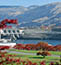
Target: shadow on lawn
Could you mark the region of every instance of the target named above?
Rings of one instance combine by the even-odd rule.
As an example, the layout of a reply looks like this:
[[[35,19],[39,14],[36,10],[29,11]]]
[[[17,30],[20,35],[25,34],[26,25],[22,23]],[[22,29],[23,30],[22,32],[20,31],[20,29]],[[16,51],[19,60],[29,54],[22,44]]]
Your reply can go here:
[[[44,59],[46,57],[30,57],[28,58],[39,59]]]

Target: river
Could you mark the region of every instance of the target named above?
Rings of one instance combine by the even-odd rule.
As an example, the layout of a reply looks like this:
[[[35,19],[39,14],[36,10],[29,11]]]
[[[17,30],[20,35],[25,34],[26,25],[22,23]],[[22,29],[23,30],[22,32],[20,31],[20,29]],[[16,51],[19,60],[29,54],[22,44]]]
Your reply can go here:
[[[59,45],[60,44],[61,46],[61,40],[17,40],[14,42],[24,44],[31,44],[29,43],[33,44],[37,44],[39,42],[48,42],[48,44],[55,45]]]

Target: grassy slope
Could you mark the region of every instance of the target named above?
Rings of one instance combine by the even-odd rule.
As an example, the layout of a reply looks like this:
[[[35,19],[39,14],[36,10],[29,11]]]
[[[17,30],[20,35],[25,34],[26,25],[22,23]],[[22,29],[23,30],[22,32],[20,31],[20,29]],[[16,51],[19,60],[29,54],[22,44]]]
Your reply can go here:
[[[20,50],[14,49],[10,49],[10,51],[14,51],[27,53],[37,53],[39,51],[33,50]],[[51,54],[56,55],[61,55],[61,52],[59,51],[49,51]]]
[[[44,59],[43,56],[36,56],[28,55],[24,55],[16,54],[18,55],[14,58],[19,58],[20,56],[21,59],[27,61],[25,60],[30,60],[30,61],[39,63],[40,62],[43,60],[46,60],[46,65],[48,65],[51,61],[55,62],[58,61],[58,63],[60,58],[58,57],[52,57],[46,56]],[[10,54],[12,54],[11,52]],[[38,63],[38,65],[39,65],[39,64]]]

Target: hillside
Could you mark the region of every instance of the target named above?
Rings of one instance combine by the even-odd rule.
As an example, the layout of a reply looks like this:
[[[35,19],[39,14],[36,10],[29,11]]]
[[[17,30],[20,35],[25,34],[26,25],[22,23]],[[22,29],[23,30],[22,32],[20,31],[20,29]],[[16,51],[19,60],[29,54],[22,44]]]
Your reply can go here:
[[[20,25],[18,26],[41,26],[42,24],[45,25],[49,25],[53,24],[57,25],[61,25],[61,2],[57,2],[49,4],[48,4],[41,6],[35,5],[27,7],[19,6],[0,6],[0,20],[2,20],[6,18],[11,19],[18,19]]]

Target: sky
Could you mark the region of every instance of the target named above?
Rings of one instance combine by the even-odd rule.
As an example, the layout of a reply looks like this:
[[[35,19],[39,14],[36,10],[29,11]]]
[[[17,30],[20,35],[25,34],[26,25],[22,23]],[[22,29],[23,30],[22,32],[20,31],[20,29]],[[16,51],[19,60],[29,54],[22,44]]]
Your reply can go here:
[[[0,6],[9,6],[7,5],[12,6],[23,6],[27,7],[33,5],[43,5],[54,2],[61,2],[61,0],[0,0]]]

